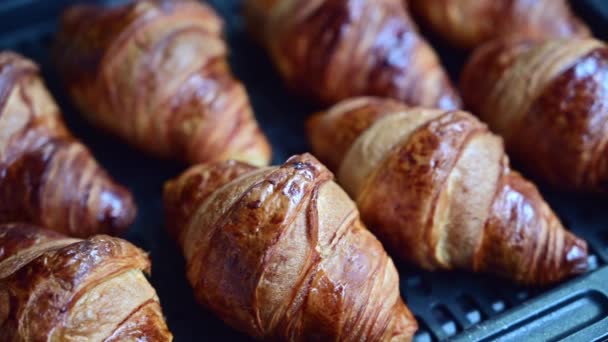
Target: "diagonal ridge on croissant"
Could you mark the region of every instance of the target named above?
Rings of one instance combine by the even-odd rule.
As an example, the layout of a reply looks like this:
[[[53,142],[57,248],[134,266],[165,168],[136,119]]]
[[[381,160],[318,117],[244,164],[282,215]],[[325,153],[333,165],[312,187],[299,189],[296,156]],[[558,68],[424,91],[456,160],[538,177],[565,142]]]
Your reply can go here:
[[[313,149],[319,157],[335,167],[339,182],[357,202],[363,220],[395,256],[426,269],[462,269],[477,272],[493,273],[523,284],[546,285],[585,271],[587,267],[587,246],[585,242],[566,230],[533,184],[511,169],[503,147],[502,139],[491,133],[485,125],[467,112],[407,107],[393,101],[374,98],[359,98],[348,100],[312,117],[307,126]]]
[[[0,340],[5,341],[57,341],[76,340],[99,341],[171,341],[172,337],[164,321],[158,298],[155,291],[146,279],[143,272],[150,273],[150,261],[144,252],[124,240],[103,235],[98,235],[85,240],[69,238],[58,233],[25,224],[0,224]]]
[[[244,4],[250,30],[257,39],[265,45],[288,86],[297,92],[320,103],[330,105],[353,96],[370,95],[395,98],[410,104],[451,109],[460,107],[460,100],[445,72],[434,50],[419,33],[401,0],[247,0]]]
[[[534,178],[560,190],[587,192],[606,192],[608,188],[608,48],[603,42],[592,39],[556,39],[543,42],[505,39],[489,43],[476,50],[465,67],[461,81],[461,89],[467,106],[496,132],[504,138],[507,150],[514,160],[522,165],[523,170]]]
[[[88,149],[71,135],[64,123],[59,109],[43,83],[37,67],[32,61],[12,52],[0,52],[0,223],[22,221],[40,225],[72,236],[85,237],[100,233],[116,235],[125,231],[135,219],[136,209],[132,196],[127,189],[115,183],[97,162]]]
[[[255,120],[246,90],[242,83],[234,78],[227,62],[228,48],[222,36],[223,22],[210,6],[193,0],[172,1],[160,0],[141,0],[114,7],[88,4],[75,5],[67,9],[63,15],[54,51],[56,64],[75,103],[87,120],[140,149],[156,156],[194,163],[230,159],[238,159],[258,165],[268,164],[270,157],[270,145]]]
[[[355,205],[345,192],[333,181],[333,175],[310,154],[293,156],[281,166],[258,168],[243,163],[231,161],[194,166],[177,178],[166,183],[164,193],[168,229],[177,239],[184,253],[188,278],[199,301],[233,327],[258,339],[283,340],[339,340],[402,341],[411,339],[417,327],[416,321],[400,297],[398,275],[395,267],[380,243],[362,224]]]
[[[533,1],[523,0],[462,0],[458,1],[446,0],[409,0],[408,3],[413,12],[433,30],[450,43],[458,47],[470,49],[492,40],[508,37],[540,40],[556,38],[585,37],[590,36],[590,31],[584,23],[573,14],[566,0],[537,0]]]

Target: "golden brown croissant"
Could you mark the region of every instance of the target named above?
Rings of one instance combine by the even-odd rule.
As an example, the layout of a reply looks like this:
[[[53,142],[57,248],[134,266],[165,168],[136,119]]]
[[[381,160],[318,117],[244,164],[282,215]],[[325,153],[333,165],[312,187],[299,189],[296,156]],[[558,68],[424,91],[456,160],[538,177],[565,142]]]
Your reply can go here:
[[[150,262],[145,253],[124,240],[101,235],[85,240],[68,238],[57,233],[28,225],[16,223],[0,225],[0,340],[9,342],[28,341],[171,341],[172,337],[164,321],[157,295],[141,271],[149,272]]]
[[[230,158],[244,160],[257,165],[267,164],[270,157],[270,147],[255,120],[244,86],[233,77],[227,63],[227,47],[221,36],[223,23],[210,7],[192,0],[139,0],[113,8],[94,5],[76,5],[65,11],[55,51],[57,63],[74,101],[89,121],[119,136],[138,148],[161,157],[181,159],[192,163],[219,160]]]
[[[115,183],[99,165],[86,147],[70,135],[62,119],[60,111],[41,80],[37,66],[23,57],[11,52],[1,52],[0,57],[0,223],[23,221],[41,225],[69,235],[83,237],[98,233],[120,234],[134,221],[136,210],[131,194],[124,188]]]
[[[468,63],[462,75],[462,92],[468,106],[496,132],[504,138],[509,154],[533,176],[557,188],[568,190],[604,192],[608,190],[608,47],[603,43],[590,39],[567,39],[534,44],[530,41],[517,41],[505,40],[488,43],[476,51]]]
[[[520,37],[534,39],[543,39],[565,37],[581,37],[590,35],[589,29],[571,12],[566,0],[421,0],[410,0],[409,3],[413,11],[420,17],[435,31],[452,44],[464,48],[473,48],[487,41],[502,37]]]
[[[587,269],[587,244],[566,230],[533,185],[511,169],[503,150],[502,140],[488,131],[487,127],[470,114],[462,111],[445,111],[437,109],[408,108],[395,102],[374,98],[357,98],[340,103],[325,113],[318,114],[309,120],[309,134],[315,154],[337,169],[338,180],[357,202],[363,220],[391,251],[408,261],[427,269],[464,269],[477,272],[487,272],[510,278],[519,283],[540,285],[554,282]]]
[[[268,48],[278,68],[289,86],[304,95],[326,104],[332,104],[352,96],[371,95],[395,98],[411,104],[452,109],[460,106],[460,101],[430,45],[419,35],[401,0],[247,0],[245,4],[250,28]]]
[[[360,221],[356,207],[345,192],[332,181],[332,174],[312,156],[306,154],[293,157],[280,167],[257,168],[247,164],[231,161],[195,166],[165,186],[165,201],[169,229],[178,238],[186,259],[188,277],[199,301],[232,326],[258,339],[294,341],[409,341],[418,326],[399,295],[399,281],[397,271],[381,245]]]

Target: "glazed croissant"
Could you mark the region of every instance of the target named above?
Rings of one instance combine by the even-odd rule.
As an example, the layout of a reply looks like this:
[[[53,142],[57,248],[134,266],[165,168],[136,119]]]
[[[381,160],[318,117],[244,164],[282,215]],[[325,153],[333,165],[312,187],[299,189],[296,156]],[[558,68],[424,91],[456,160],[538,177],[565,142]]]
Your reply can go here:
[[[136,147],[160,157],[180,159],[193,163],[235,158],[259,165],[267,164],[270,157],[270,146],[255,120],[244,86],[233,77],[227,63],[227,47],[222,38],[222,21],[210,7],[193,0],[138,0],[116,7],[107,7],[95,5],[77,5],[70,8],[64,14],[55,50],[56,61],[74,101],[90,122],[119,136]]]
[[[87,148],[69,133],[61,117],[60,111],[41,80],[37,66],[29,60],[12,52],[1,52],[0,57],[0,223],[23,221],[45,226],[68,235],[84,237],[99,233],[120,234],[134,221],[136,210],[132,196],[126,189],[116,184],[98,164]]]
[[[434,109],[408,108],[395,102],[374,98],[357,98],[340,103],[325,113],[318,114],[309,120],[309,134],[314,152],[336,170],[339,182],[356,201],[363,220],[394,254],[425,269],[457,269],[493,273],[524,284],[545,285],[584,271],[587,267],[587,244],[566,230],[533,185],[516,172],[511,170],[500,138],[490,133],[485,125],[466,112]]]
[[[431,46],[419,35],[401,0],[246,0],[245,4],[251,30],[267,47],[279,70],[290,87],[301,94],[325,104],[332,104],[352,96],[371,95],[395,98],[410,104],[450,109],[460,107],[460,101]]]
[[[145,253],[124,240],[101,235],[85,240],[69,238],[54,232],[23,224],[0,224],[0,340],[9,342],[30,341],[171,341],[172,337],[165,324],[157,295],[141,271],[149,272],[150,263]]]
[[[165,185],[165,199],[168,227],[181,244],[187,264],[187,274],[199,301],[232,326],[258,339],[293,341],[409,341],[418,325],[400,297],[397,271],[381,245],[359,220],[357,209],[346,193],[332,181],[332,174],[311,155],[293,156],[280,167],[257,168],[247,164],[231,161],[195,166]]]
[[[484,42],[501,37],[520,37],[534,39],[543,39],[565,37],[584,37],[590,34],[589,30],[571,11],[566,0],[421,0],[410,0],[409,4],[414,12],[421,18],[435,31],[452,44],[464,48],[473,48],[480,45]]]
[[[533,176],[557,188],[568,190],[604,192],[608,190],[608,48],[604,43],[590,39],[567,39],[535,44],[530,41],[512,41],[506,40],[489,43],[475,52],[464,70],[461,83],[464,97],[468,106],[496,132],[504,138],[510,155],[517,161]]]

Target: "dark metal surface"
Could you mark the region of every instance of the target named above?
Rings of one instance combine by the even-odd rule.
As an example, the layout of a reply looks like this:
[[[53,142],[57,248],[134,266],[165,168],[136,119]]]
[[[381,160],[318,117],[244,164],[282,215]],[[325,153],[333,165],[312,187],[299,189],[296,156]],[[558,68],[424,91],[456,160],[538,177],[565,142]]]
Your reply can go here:
[[[592,254],[589,259],[592,271],[553,288],[540,289],[520,288],[500,279],[464,273],[427,273],[406,265],[399,265],[402,294],[419,321],[421,328],[416,337],[417,342],[453,339],[457,341],[494,341],[553,340],[586,341],[608,339],[608,249],[608,201],[606,197],[554,193],[547,190],[543,192],[566,225],[589,242]],[[197,305],[185,277],[182,258],[163,228],[161,192],[163,182],[179,173],[185,166],[148,157],[87,125],[77,113],[66,96],[49,60],[49,49],[57,16],[71,0],[2,0],[0,4],[0,48],[16,50],[41,63],[47,85],[56,97],[74,134],[82,139],[117,180],[129,186],[135,195],[139,208],[137,221],[126,238],[150,252],[153,263],[152,282],[158,292],[170,327],[177,341],[234,340],[248,340]],[[239,0],[210,0],[227,22],[227,36],[231,49],[231,64],[236,75],[246,84],[259,121],[273,144],[275,164],[281,162],[292,154],[308,151],[302,124],[308,114],[316,108],[292,95],[285,89],[264,52],[249,39],[239,15]],[[574,9],[592,26],[597,37],[608,39],[608,0],[573,0]],[[425,32],[436,47],[452,76],[456,77],[466,57],[465,53],[448,48],[435,37]]]

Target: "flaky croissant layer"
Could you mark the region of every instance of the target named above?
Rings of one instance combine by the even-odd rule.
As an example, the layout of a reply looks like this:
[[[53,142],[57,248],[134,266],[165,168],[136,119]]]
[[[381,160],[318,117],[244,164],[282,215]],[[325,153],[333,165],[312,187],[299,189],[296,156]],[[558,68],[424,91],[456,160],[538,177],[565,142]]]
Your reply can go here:
[[[409,0],[409,5],[415,13],[420,17],[435,31],[452,44],[464,48],[473,48],[479,46],[485,42],[506,37],[515,37],[544,40],[543,39],[574,37],[585,37],[590,35],[589,29],[571,12],[566,0],[413,0]]]
[[[51,231],[24,224],[0,224],[0,340],[10,342],[43,341],[102,341],[106,342],[131,341],[171,341],[172,337],[164,321],[157,295],[141,271],[149,272],[150,263],[145,253],[124,240],[101,235],[86,240],[72,239]]]
[[[401,0],[245,0],[245,6],[250,29],[266,46],[288,86],[302,94],[324,104],[332,104],[353,96],[372,95],[396,98],[411,104],[451,109],[460,107],[460,101],[431,46],[419,35]]]
[[[394,253],[405,260],[427,269],[463,269],[497,274],[525,284],[549,284],[587,269],[587,244],[567,231],[540,195],[536,187],[510,168],[501,139],[489,132],[487,127],[470,114],[462,111],[445,111],[436,109],[410,108],[393,101],[374,98],[356,98],[341,103],[311,118],[308,129],[313,149],[319,157],[337,170],[338,180],[356,201],[364,221]]]
[[[182,160],[192,163],[220,160],[231,158],[247,161],[257,165],[266,165],[270,158],[270,147],[254,118],[248,96],[243,85],[233,77],[227,62],[227,47],[222,36],[222,20],[208,5],[192,0],[138,0],[120,6],[78,5],[71,7],[64,13],[55,49],[56,60],[73,100],[89,121],[147,152],[162,157]]]
[[[72,236],[85,237],[100,233],[119,234],[126,230],[135,218],[136,209],[132,196],[127,190],[113,181],[95,160],[88,149],[68,132],[57,106],[41,80],[38,68],[33,62],[12,52],[0,52],[0,223],[22,221],[41,225]]]
[[[501,40],[486,44],[475,52],[463,71],[461,86],[467,105],[496,132],[504,138],[510,155],[534,177],[558,189],[591,192],[608,192],[608,47],[602,42],[591,39],[559,39],[539,43],[529,40]]]
[[[232,326],[258,339],[293,341],[409,341],[418,326],[399,295],[399,280],[395,267],[381,245],[359,220],[357,209],[346,193],[332,181],[332,174],[311,155],[293,156],[280,167],[257,168],[246,164],[232,161],[195,166],[165,185],[165,202],[168,227],[182,247],[186,261],[188,277],[199,301]]]

